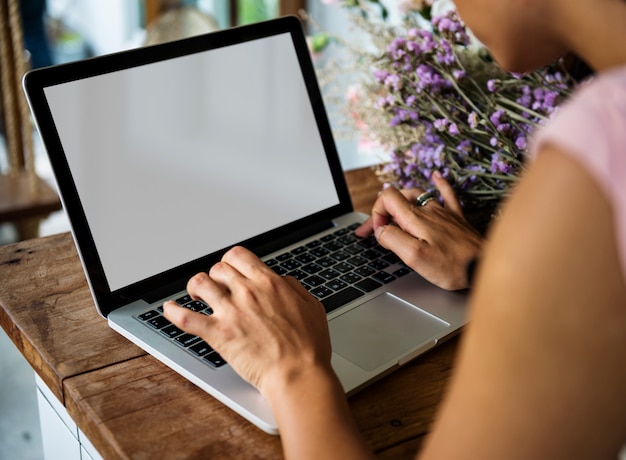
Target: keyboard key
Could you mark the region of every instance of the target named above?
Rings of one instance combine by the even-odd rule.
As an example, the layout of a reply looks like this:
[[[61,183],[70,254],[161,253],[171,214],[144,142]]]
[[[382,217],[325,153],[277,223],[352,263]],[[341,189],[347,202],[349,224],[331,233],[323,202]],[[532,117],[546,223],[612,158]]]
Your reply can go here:
[[[331,241],[331,242],[326,243],[323,247],[328,250],[332,252],[336,251],[342,248],[344,246],[340,243],[335,241]]]
[[[366,258],[369,260],[375,260],[379,258],[382,254],[374,249],[370,249],[360,254],[361,256]]]
[[[276,259],[268,259],[270,260],[266,260],[265,263],[267,266],[272,267],[279,263],[278,262]]]
[[[303,282],[304,283],[309,286],[314,287],[321,286],[327,281],[325,280],[319,276],[315,275],[309,277],[304,279]]]
[[[368,277],[375,273],[375,270],[371,268],[366,266],[362,266],[362,267],[357,268],[354,272],[363,277]]]
[[[307,250],[308,249],[304,246],[299,246],[291,251],[292,254],[297,255],[305,253]]]
[[[344,236],[343,236],[336,241],[338,241],[343,244],[347,246],[348,245],[350,245],[356,241],[357,241],[357,238],[355,236],[351,235],[346,235]]]
[[[341,307],[363,295],[363,292],[353,287],[349,287],[321,300],[327,313],[332,311],[337,308]]]
[[[339,276],[340,274],[341,273],[332,269],[327,269],[319,273],[319,277],[320,276],[326,280],[331,280]]]
[[[154,317],[159,315],[159,312],[156,310],[151,310],[149,311],[144,313],[138,316],[139,319],[143,321],[146,321]]]
[[[411,270],[405,267],[401,267],[401,268],[393,272],[393,275],[397,277],[401,277],[406,275],[411,272]]]
[[[330,257],[338,261],[344,261],[350,258],[351,256],[348,252],[342,251],[338,251],[331,254]]]
[[[327,297],[335,292],[325,286],[320,286],[310,290],[310,293],[319,299],[326,297]]]
[[[202,340],[200,337],[187,333],[184,334],[175,338],[175,342],[184,347],[188,347],[197,343],[201,341]]]
[[[296,280],[300,281],[309,276],[307,273],[299,269],[297,269],[293,271],[288,273],[286,276],[291,276],[295,278]]]
[[[374,290],[381,286],[382,286],[382,284],[374,280],[369,278],[366,278],[356,283],[355,282],[355,286],[365,292],[369,292]]]
[[[355,273],[348,273],[340,277],[341,280],[349,284],[353,284],[361,280],[363,278],[362,277]]]
[[[337,261],[329,257],[324,257],[320,259],[317,259],[316,263],[321,266],[325,268],[331,267],[332,266],[337,263]]]
[[[381,271],[371,276],[373,277],[372,278],[384,284],[386,284],[396,279],[397,278],[393,275],[389,273],[382,271]]]
[[[364,251],[365,249],[357,244],[353,244],[343,249],[345,251],[353,255],[355,255],[359,253]]]
[[[371,237],[365,238],[361,240],[360,240],[356,243],[364,248],[368,249],[370,248],[379,246],[379,245],[375,238],[373,236]]]
[[[301,263],[294,259],[290,259],[280,263],[280,267],[281,267],[288,271],[292,271],[301,266]]]
[[[339,279],[333,279],[325,284],[325,286],[333,290],[334,291],[338,291],[343,289],[348,286],[347,284]]]
[[[400,258],[394,253],[391,252],[383,256],[383,260],[391,264],[395,264],[400,262]]]
[[[304,264],[309,263],[316,259],[316,258],[313,254],[309,253],[305,253],[296,256],[295,259],[299,262]]]
[[[331,252],[327,249],[322,247],[316,247],[310,251],[311,254],[318,258],[323,257],[329,254]]]
[[[289,271],[279,265],[276,265],[271,267],[277,274],[281,276],[285,275],[285,274]]]
[[[148,320],[145,324],[149,325],[155,329],[160,329],[166,326],[171,324],[169,320],[162,316],[158,316]]]
[[[347,273],[353,270],[354,266],[349,264],[345,262],[341,262],[333,266],[333,269],[341,273]]]
[[[214,351],[204,356],[204,360],[214,367],[218,367],[222,366],[226,364],[226,361],[216,352]]]
[[[197,356],[203,356],[213,351],[213,349],[203,340],[190,347],[189,350],[190,351]]]
[[[183,334],[185,332],[173,325],[169,325],[160,330],[161,333],[170,338],[174,338],[178,336]]]
[[[316,263],[310,263],[300,268],[304,271],[311,275],[323,270],[323,267]]]
[[[192,300],[191,296],[187,294],[177,299],[176,298],[176,303],[180,304],[178,305],[183,305],[186,303],[191,301]]]
[[[198,312],[203,311],[207,306],[202,301],[196,300],[188,303],[184,305],[184,307],[193,311]]]
[[[368,263],[368,259],[359,256],[355,256],[347,260],[347,262],[354,266],[360,266],[365,264]]]
[[[376,260],[369,263],[369,266],[375,270],[382,270],[388,267],[389,267],[390,264],[385,261],[381,259],[380,260]]]

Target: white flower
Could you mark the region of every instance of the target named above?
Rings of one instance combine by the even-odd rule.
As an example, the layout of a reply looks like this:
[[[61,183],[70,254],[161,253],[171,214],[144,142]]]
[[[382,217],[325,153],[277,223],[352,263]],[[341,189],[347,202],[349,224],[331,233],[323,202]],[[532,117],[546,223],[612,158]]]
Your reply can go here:
[[[445,13],[451,10],[455,10],[456,8],[453,0],[435,0],[431,2],[432,4],[431,15],[432,17],[441,16],[445,15]]]

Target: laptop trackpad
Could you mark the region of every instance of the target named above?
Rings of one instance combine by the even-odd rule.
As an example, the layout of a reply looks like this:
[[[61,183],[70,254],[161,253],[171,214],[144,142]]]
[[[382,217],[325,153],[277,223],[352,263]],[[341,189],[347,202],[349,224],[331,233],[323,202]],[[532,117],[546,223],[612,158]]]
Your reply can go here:
[[[419,345],[431,339],[439,332],[448,327],[448,323],[436,317],[389,293],[384,293],[351,310],[344,314],[332,319],[329,323],[333,351],[349,361],[366,370],[371,371],[391,360],[399,358]]]

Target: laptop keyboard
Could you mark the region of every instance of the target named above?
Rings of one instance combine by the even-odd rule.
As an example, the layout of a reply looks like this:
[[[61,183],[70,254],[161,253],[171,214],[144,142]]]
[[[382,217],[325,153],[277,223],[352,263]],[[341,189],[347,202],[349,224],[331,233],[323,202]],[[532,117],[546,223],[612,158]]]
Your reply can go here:
[[[293,277],[300,281],[309,291],[323,303],[327,313],[409,273],[410,269],[392,252],[380,246],[373,236],[363,239],[356,237],[353,232],[360,224],[348,226],[284,253],[265,262],[279,275]]]
[[[393,252],[381,247],[373,236],[364,239],[356,237],[353,232],[361,224],[355,223],[265,261],[278,275],[295,277],[310,293],[321,301],[328,313],[366,294],[407,274],[411,271]],[[163,315],[163,305],[136,316],[138,320],[183,348],[196,357],[213,367],[220,367],[227,363],[200,337],[184,332],[168,321]],[[176,300],[179,305],[207,315],[212,314],[212,309],[200,300],[193,300],[188,294]]]

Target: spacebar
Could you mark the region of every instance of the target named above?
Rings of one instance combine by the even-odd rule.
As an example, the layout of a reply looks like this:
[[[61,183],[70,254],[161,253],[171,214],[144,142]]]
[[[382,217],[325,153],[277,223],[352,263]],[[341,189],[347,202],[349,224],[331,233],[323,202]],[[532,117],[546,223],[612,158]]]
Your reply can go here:
[[[324,306],[327,313],[328,313],[339,307],[340,307],[357,298],[365,294],[363,292],[353,287],[349,287],[328,297],[320,300]]]

